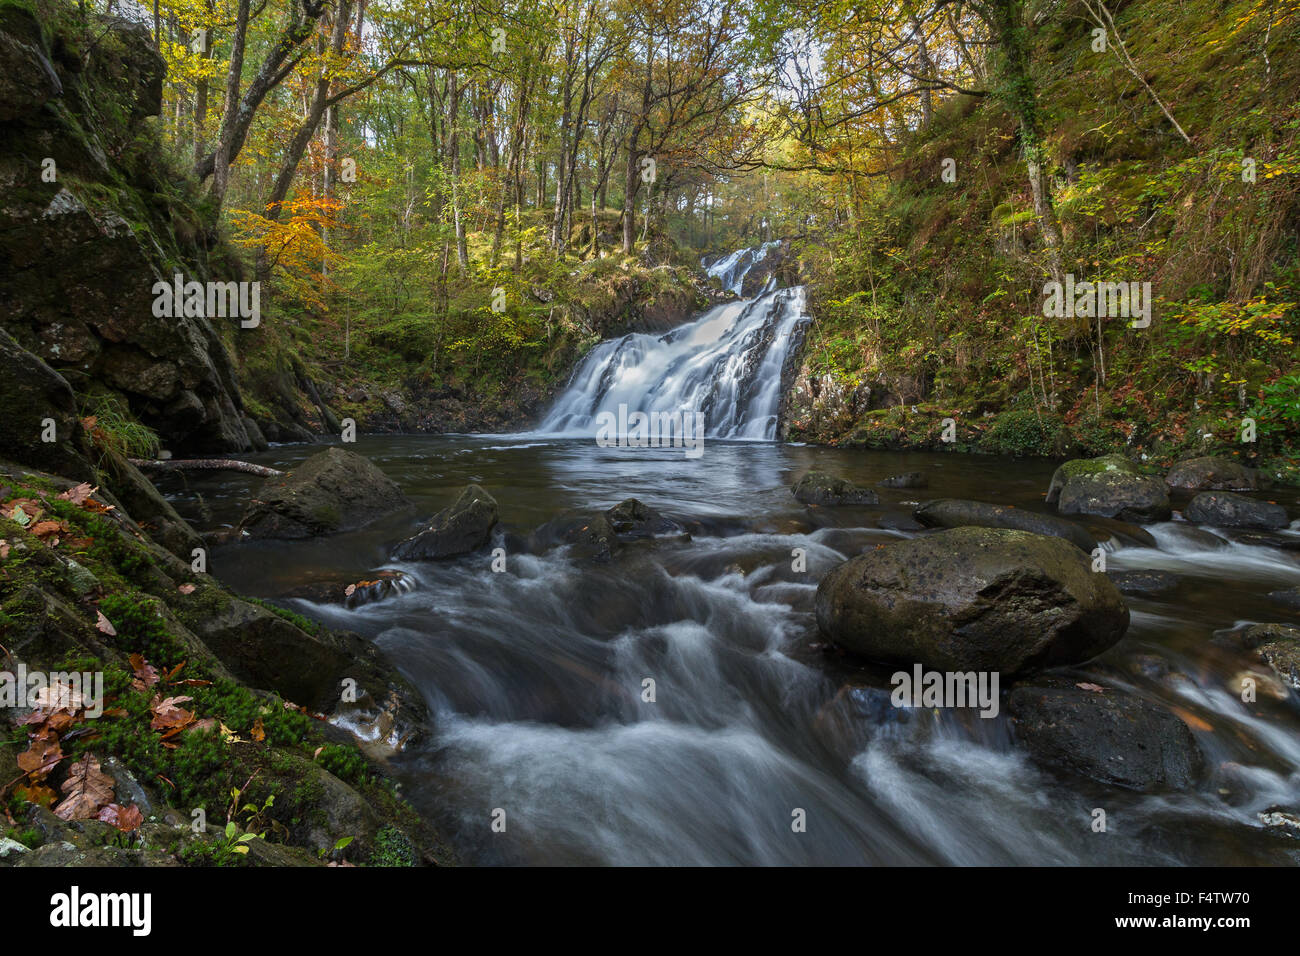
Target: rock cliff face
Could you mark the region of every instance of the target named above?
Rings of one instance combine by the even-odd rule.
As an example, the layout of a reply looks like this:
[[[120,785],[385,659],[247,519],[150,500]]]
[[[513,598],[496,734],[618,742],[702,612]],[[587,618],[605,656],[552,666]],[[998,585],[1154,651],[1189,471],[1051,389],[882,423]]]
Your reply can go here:
[[[153,285],[178,275],[201,282],[239,280],[239,264],[204,225],[192,187],[166,169],[149,118],[160,110],[164,66],[143,26],[120,20],[102,20],[89,30],[42,25],[20,0],[0,1],[0,322],[19,345],[68,382],[82,411],[93,398],[116,397],[175,452],[244,450],[264,445],[260,431],[244,413],[230,357],[212,322],[239,320],[155,316]],[[39,422],[12,423],[31,443],[38,440]]]

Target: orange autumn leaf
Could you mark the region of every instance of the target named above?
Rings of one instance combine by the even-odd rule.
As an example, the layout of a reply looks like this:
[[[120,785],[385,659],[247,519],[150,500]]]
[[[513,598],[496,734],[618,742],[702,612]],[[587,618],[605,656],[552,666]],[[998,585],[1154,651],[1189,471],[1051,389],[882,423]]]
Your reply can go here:
[[[1213,728],[1210,724],[1200,718],[1181,708],[1177,707],[1171,707],[1172,712],[1181,719],[1192,730],[1204,732],[1212,732]]]
[[[101,771],[99,761],[89,752],[84,758],[74,764],[61,788],[65,798],[54,810],[55,815],[66,821],[94,818],[100,808],[114,799],[114,781]]]
[[[135,804],[125,807],[110,802],[99,810],[96,819],[112,825],[122,832],[131,832],[139,828],[143,823],[143,814]]]

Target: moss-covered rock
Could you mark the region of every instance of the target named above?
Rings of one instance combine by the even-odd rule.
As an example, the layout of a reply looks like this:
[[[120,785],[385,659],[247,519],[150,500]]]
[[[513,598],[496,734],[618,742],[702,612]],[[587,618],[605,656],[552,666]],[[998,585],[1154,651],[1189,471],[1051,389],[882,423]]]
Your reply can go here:
[[[1054,504],[1062,514],[1082,514],[1136,521],[1154,521],[1167,519],[1171,513],[1168,491],[1162,479],[1142,473],[1134,463],[1122,455],[1112,454],[1093,459],[1075,459],[1061,465],[1051,479],[1046,499],[1048,504]]]
[[[864,658],[951,671],[988,671],[1008,675],[1085,661],[1120,641],[1128,626],[1129,613],[1118,591],[1105,575],[1093,572],[1087,555],[1063,539],[1015,530],[963,527],[875,548],[838,566],[821,579],[815,599],[818,628],[836,643]]]
[[[309,458],[285,477],[267,479],[240,523],[241,534],[252,539],[295,539],[356,530],[408,503],[400,488],[369,460],[353,452],[337,447],[331,447]]]

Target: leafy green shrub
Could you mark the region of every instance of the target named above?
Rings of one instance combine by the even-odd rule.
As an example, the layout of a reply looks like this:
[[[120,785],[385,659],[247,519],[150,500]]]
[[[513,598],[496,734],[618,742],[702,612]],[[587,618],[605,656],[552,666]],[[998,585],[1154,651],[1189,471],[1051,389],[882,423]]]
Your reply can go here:
[[[999,415],[981,441],[982,450],[993,453],[1027,457],[1052,457],[1062,455],[1068,442],[1066,428],[1058,415],[1028,410],[1018,410],[1012,409]]]
[[[1300,373],[1293,373],[1281,377],[1272,383],[1263,387],[1259,404],[1253,407],[1250,414],[1256,420],[1258,436],[1286,445],[1286,437],[1300,435]]]

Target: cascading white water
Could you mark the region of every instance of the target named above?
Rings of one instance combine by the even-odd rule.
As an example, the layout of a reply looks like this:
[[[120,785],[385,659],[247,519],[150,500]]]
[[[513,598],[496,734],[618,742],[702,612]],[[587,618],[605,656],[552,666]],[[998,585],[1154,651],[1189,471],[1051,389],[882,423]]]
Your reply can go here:
[[[765,242],[757,247],[742,248],[719,260],[705,269],[707,275],[721,280],[723,287],[729,289],[737,295],[741,295],[745,278],[754,265],[763,260],[771,249],[780,245],[780,241]],[[703,258],[700,267],[705,267]]]
[[[585,359],[537,431],[544,434],[589,435],[597,432],[597,416],[604,411],[617,416],[620,405],[632,412],[702,414],[708,438],[770,440],[776,437],[783,368],[790,349],[808,320],[803,286],[777,290],[772,280],[757,298],[740,300],[715,307],[688,324],[661,335],[634,333],[598,344]],[[708,269],[736,291],[743,285],[746,275],[776,242],[738,251]]]

